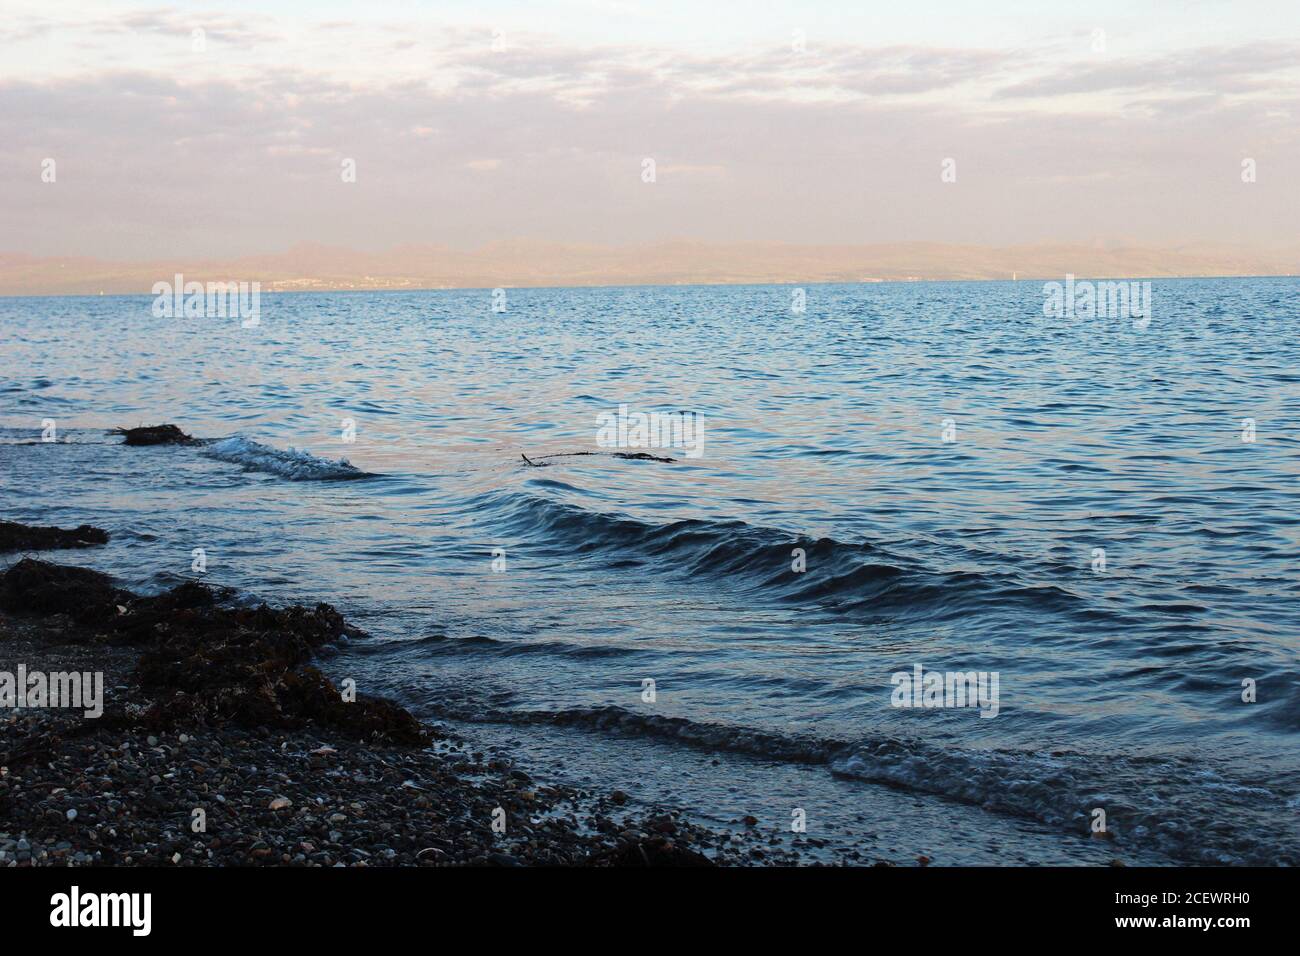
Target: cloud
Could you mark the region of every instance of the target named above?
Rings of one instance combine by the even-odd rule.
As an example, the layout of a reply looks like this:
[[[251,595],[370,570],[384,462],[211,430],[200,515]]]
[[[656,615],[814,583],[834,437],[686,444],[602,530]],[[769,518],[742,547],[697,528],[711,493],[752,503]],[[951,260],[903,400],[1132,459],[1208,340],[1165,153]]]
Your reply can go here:
[[[1146,239],[1287,237],[1300,186],[1280,173],[1298,146],[1292,66],[1296,50],[1280,41],[1061,66],[1059,47],[1020,50],[830,43],[707,52],[642,45],[586,45],[520,32],[498,51],[486,26],[404,29],[397,23],[299,23],[295,35],[271,16],[251,27],[214,14],[148,10],[58,27],[59,44],[90,43],[86,52],[43,71],[0,66],[0,213],[14,249],[49,254],[152,256],[183,249],[198,255],[229,255],[287,247],[307,238],[354,247],[430,242],[470,245],[513,236],[614,243],[692,236],[720,241],[753,238],[817,243],[939,239],[958,242],[1013,242],[1111,233],[1122,220],[1123,234]],[[209,24],[214,43],[197,56],[187,40],[193,18]],[[1244,188],[1237,171],[1245,148],[1260,162],[1260,182]],[[57,183],[40,181],[43,158],[58,160]],[[655,159],[659,177],[650,185],[639,176],[644,158]],[[957,182],[940,181],[940,162],[956,159]],[[12,29],[45,34],[45,21],[30,20]],[[356,163],[356,183],[341,178],[344,160]]]
[[[1297,90],[1297,71],[1300,67],[1300,43],[1273,42],[1248,44],[1227,48],[1204,48],[1152,58],[1110,59],[1099,53],[1096,62],[1085,64],[1073,63],[1044,74],[1012,83],[997,90],[995,95],[1000,98],[1058,97],[1076,94],[1107,92],[1180,93],[1205,94],[1245,93],[1282,88]]]

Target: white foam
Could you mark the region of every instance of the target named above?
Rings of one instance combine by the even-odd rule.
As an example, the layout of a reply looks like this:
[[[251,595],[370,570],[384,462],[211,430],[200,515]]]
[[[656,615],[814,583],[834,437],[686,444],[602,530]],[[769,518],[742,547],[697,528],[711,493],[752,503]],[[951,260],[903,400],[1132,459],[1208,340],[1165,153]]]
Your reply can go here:
[[[241,437],[237,436],[212,442],[204,449],[203,454],[219,460],[241,465],[247,470],[271,473],[290,480],[337,480],[369,477],[368,473],[356,468],[345,459],[334,461],[323,459],[293,448],[282,450]]]

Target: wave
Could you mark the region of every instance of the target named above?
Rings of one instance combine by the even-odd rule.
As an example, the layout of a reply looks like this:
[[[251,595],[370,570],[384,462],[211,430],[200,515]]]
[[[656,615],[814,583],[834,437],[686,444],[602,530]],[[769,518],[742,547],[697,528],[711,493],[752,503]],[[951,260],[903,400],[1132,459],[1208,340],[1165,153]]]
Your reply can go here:
[[[285,451],[238,436],[213,441],[205,446],[201,454],[221,461],[242,465],[245,470],[274,474],[292,481],[325,480],[352,480],[373,477],[370,473],[360,470],[343,458],[333,462],[290,447]]]
[[[580,659],[623,658],[646,655],[649,651],[615,645],[590,645],[557,640],[525,641],[509,641],[478,634],[461,637],[440,633],[400,641],[401,650],[409,653],[414,650],[426,655],[488,655],[506,658],[531,655]],[[391,653],[392,648],[381,644],[375,644],[358,652],[382,654]]]
[[[921,559],[865,542],[851,543],[826,537],[816,538],[732,520],[689,519],[659,524],[595,511],[544,497],[517,493],[479,496],[473,504],[477,516],[495,516],[504,531],[536,543],[542,555],[611,553],[626,561],[630,552],[666,571],[700,579],[721,579],[775,601],[814,607],[833,614],[887,613],[909,620],[950,621],[978,612],[991,615],[1058,614],[1086,623],[1120,618],[1088,598],[1056,584],[1042,584],[1013,570],[934,568]]]
[[[833,775],[932,795],[1043,824],[1089,840],[1095,809],[1105,810],[1108,834],[1118,844],[1156,851],[1176,861],[1213,865],[1300,865],[1300,824],[1287,811],[1300,797],[1270,781],[1235,779],[1204,761],[1170,757],[1088,754],[1075,751],[978,750],[885,736],[857,742],[799,736],[675,717],[636,713],[617,706],[583,707],[553,711],[473,710],[440,704],[433,708],[441,718],[468,722],[558,726],[658,739],[710,752],[736,753],[771,761],[824,766]],[[1292,821],[1279,829],[1279,818]]]

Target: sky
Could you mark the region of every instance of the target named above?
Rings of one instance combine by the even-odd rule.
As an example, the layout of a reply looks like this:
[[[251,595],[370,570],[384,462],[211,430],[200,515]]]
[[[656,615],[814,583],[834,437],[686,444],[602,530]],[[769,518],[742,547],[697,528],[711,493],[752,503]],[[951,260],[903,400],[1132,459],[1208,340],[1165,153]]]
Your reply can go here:
[[[0,252],[118,258],[257,255],[311,242],[375,251],[416,242],[464,248],[516,238],[614,244],[680,239],[838,244],[921,241],[997,244],[1067,242],[1295,244],[1300,187],[1300,5],[1294,2],[891,2],[887,3],[576,0],[520,2],[123,2],[119,0],[0,0]]]

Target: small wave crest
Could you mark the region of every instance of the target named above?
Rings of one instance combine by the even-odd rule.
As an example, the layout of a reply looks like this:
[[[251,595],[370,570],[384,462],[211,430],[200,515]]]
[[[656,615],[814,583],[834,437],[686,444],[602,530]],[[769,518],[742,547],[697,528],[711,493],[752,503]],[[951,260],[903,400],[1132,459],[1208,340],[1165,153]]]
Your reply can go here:
[[[345,459],[334,461],[317,457],[292,447],[282,450],[238,436],[229,438],[213,441],[205,447],[202,453],[208,457],[243,466],[245,470],[269,473],[293,481],[328,480],[351,480],[372,477],[370,473],[358,469]]]
[[[1041,585],[1028,581],[1011,569],[949,569],[866,542],[849,542],[812,537],[734,520],[688,519],[662,524],[588,510],[573,504],[527,494],[481,497],[475,506],[499,516],[504,529],[526,539],[545,542],[541,547],[569,554],[633,552],[669,573],[684,573],[693,578],[721,579],[788,604],[812,606],[837,615],[892,613],[908,619],[951,620],[976,612],[1055,614],[1089,621],[1105,616],[1105,611],[1081,595],[1056,585]]]

